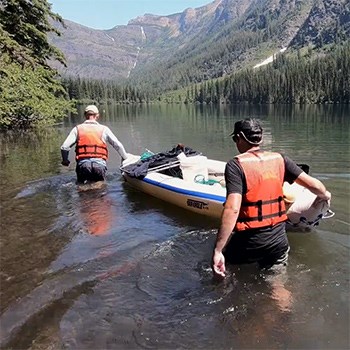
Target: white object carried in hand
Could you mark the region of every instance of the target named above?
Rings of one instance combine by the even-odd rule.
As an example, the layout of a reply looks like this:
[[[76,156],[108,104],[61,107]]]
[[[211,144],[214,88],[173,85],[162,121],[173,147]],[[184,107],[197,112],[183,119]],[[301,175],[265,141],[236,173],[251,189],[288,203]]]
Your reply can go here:
[[[285,182],[283,186],[284,195],[286,200],[288,221],[287,223],[295,227],[310,227],[318,225],[320,220],[331,217],[335,214],[330,209],[330,201],[320,199],[317,196],[307,189],[295,183],[291,185]]]

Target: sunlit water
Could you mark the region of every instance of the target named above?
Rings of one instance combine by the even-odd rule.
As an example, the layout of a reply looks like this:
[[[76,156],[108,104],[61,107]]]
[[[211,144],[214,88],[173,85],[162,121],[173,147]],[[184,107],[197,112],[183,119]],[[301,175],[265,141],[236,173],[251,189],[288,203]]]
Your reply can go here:
[[[99,188],[84,190],[75,184],[73,153],[71,169],[60,167],[60,145],[73,125],[81,119],[72,118],[57,128],[37,134],[1,136],[1,344],[2,348],[31,349],[65,348],[70,349],[217,349],[344,349],[349,348],[349,215],[350,175],[349,108],[340,106],[295,108],[281,107],[234,107],[229,108],[170,106],[132,107],[110,106],[105,108],[103,120],[119,137],[129,153],[140,154],[147,148],[155,152],[166,150],[180,142],[202,152],[210,158],[227,160],[237,153],[229,135],[235,121],[250,114],[263,120],[265,134],[264,147],[286,153],[298,162],[310,164],[312,174],[323,181],[332,193],[332,209],[336,214],[332,219],[324,220],[317,229],[310,232],[292,231],[288,233],[291,249],[288,268],[280,271],[262,272],[255,265],[231,266],[227,277],[222,283],[212,280],[210,261],[218,222],[193,214],[137,192],[124,183],[119,170],[120,158],[110,149],[109,174],[106,184]]]

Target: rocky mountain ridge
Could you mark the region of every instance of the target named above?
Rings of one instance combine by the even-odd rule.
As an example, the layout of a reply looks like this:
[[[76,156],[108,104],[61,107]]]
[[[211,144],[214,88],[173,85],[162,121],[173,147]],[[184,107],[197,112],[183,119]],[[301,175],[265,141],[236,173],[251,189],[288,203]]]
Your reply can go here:
[[[279,51],[282,47],[299,48],[311,45],[320,46],[340,40],[346,40],[350,35],[350,6],[347,0],[217,0],[196,9],[189,8],[180,13],[164,16],[145,14],[129,21],[127,25],[117,26],[109,30],[96,30],[65,20],[66,28],[59,28],[62,37],[51,37],[52,43],[64,52],[68,67],[56,66],[63,75],[95,79],[130,80],[136,83],[147,82],[162,86],[165,82],[172,88],[179,84],[191,83],[226,75],[244,67],[253,66],[273,53]]]

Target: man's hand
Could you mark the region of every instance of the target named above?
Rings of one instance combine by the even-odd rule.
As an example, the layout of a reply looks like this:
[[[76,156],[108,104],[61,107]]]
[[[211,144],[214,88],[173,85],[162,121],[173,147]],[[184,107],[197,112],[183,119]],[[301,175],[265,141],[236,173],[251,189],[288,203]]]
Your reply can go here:
[[[62,160],[61,164],[64,166],[69,166],[70,165],[70,161],[68,160]]]
[[[313,204],[314,205],[315,205],[321,202],[326,201],[330,206],[331,194],[329,191],[325,191],[327,192],[323,195],[321,195],[317,196]]]
[[[212,260],[212,269],[215,277],[217,277],[224,278],[226,269],[225,266],[225,260],[224,256],[222,252],[218,252],[215,250],[214,249]]]
[[[331,200],[331,193],[328,191],[327,190],[323,197],[324,200],[329,201]]]
[[[127,153],[127,158],[125,159],[123,159],[122,163],[122,167],[124,167],[131,164],[136,163],[140,160],[140,156],[131,154],[129,153]]]

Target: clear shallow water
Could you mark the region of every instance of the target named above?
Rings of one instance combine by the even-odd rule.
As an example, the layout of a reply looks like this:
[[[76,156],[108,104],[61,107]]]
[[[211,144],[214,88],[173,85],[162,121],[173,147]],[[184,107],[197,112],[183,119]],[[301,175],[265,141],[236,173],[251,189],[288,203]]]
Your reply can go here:
[[[210,267],[211,253],[218,225],[215,221],[197,216],[135,191],[124,183],[118,170],[120,158],[111,150],[107,185],[99,189],[80,192],[75,183],[74,165],[69,169],[61,169],[59,147],[70,129],[78,119],[72,118],[53,130],[35,134],[1,137],[1,317],[1,347],[23,349],[65,348],[72,349],[133,349],[150,348],[235,349],[250,348],[344,349],[349,347],[349,228],[350,224],[349,109],[341,106],[297,108],[273,107],[197,108],[181,106],[143,107],[105,106],[104,120],[122,141],[129,153],[140,154],[146,147],[156,152],[166,150],[181,142],[213,158],[227,160],[237,153],[229,136],[235,121],[248,115],[258,116],[263,120],[265,132],[264,148],[284,152],[300,163],[309,163],[313,175],[323,180],[333,195],[332,208],[337,214],[311,232],[288,232],[291,248],[289,264],[285,271],[274,274],[259,271],[255,266],[230,267],[230,273],[223,283],[213,282]]]

